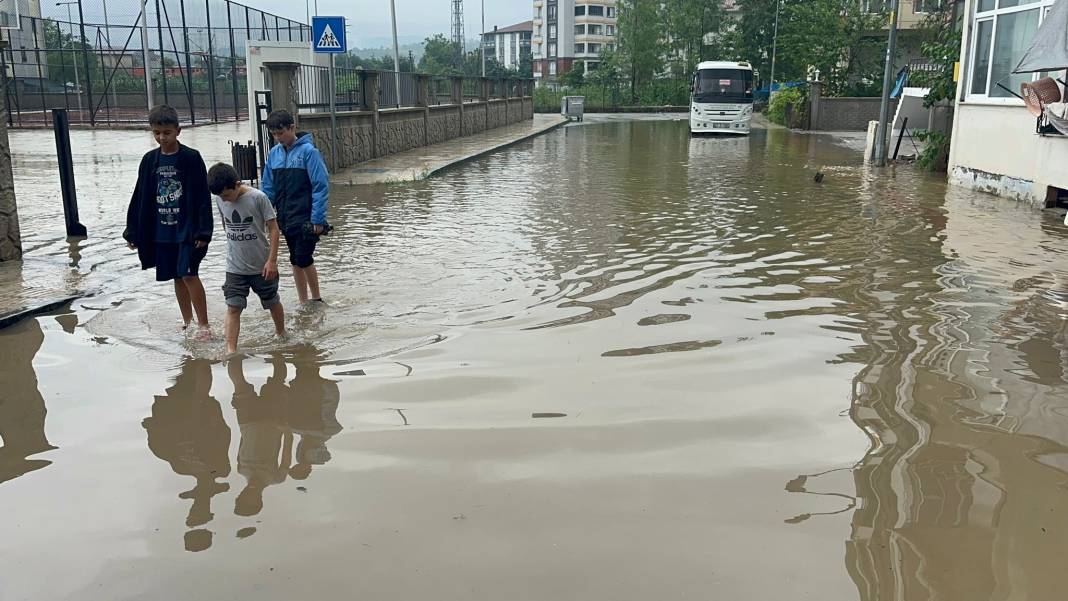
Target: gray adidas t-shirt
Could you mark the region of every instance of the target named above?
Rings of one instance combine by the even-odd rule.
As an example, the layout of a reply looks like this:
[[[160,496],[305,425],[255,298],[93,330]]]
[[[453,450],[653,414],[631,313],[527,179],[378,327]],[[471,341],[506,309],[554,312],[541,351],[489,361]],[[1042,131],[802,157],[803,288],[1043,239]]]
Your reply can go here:
[[[266,229],[266,222],[276,218],[276,213],[267,196],[261,191],[251,188],[232,202],[227,202],[215,196],[216,205],[223,219],[224,231],[228,244],[227,272],[242,275],[260,274],[269,256],[270,242]]]

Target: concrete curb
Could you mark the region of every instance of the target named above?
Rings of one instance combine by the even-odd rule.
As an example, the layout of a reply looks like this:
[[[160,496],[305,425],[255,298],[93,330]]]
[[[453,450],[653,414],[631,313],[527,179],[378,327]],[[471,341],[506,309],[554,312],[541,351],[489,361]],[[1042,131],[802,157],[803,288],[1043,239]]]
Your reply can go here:
[[[481,151],[455,159],[441,166],[428,170],[421,179],[426,179],[432,177],[448,170],[507,148],[550,132],[569,124],[569,120],[562,120],[558,122],[551,124],[537,131],[531,132],[520,137]]]
[[[44,304],[23,308],[7,314],[0,315],[0,330],[7,328],[16,324],[25,319],[53,312],[82,297],[78,295],[65,297],[59,300],[49,302]]]

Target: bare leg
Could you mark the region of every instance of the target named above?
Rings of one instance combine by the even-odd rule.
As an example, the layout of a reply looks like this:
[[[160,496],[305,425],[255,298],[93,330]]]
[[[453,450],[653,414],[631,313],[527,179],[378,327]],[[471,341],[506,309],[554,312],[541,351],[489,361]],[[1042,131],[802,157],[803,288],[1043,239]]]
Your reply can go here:
[[[283,337],[285,336],[284,313],[283,305],[279,302],[270,308],[270,313],[276,329],[276,334]]]
[[[319,281],[315,265],[314,264],[304,269],[304,273],[306,278],[309,289],[311,299],[316,300],[321,300]]]
[[[196,276],[189,276],[182,279],[188,291],[188,295],[191,301],[192,306],[195,311],[199,327],[204,328],[209,327],[207,311],[206,293],[200,278]]]
[[[295,284],[296,289],[300,303],[303,304],[308,301],[308,280],[304,269],[294,265],[292,267]]]
[[[175,294],[183,321],[184,325],[187,326],[191,323],[193,316],[193,311],[189,291],[183,279],[176,279],[173,281]]]
[[[240,320],[242,309],[235,307],[228,307],[224,327],[227,353],[232,354],[236,352],[238,339],[240,331]]]

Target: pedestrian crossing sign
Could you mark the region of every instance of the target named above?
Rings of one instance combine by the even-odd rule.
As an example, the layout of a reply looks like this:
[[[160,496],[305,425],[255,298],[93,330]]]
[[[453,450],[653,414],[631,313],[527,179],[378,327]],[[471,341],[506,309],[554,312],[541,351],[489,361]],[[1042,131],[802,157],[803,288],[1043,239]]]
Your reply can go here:
[[[345,24],[345,17],[339,16],[314,16],[312,22],[312,40],[313,50],[317,53],[345,53],[347,50]]]

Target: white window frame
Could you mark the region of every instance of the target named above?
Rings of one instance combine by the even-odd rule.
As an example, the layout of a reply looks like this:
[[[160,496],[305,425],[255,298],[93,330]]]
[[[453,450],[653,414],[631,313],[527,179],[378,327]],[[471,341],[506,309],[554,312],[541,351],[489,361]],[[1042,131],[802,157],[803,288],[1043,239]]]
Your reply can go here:
[[[998,21],[1001,16],[1036,10],[1040,10],[1038,28],[1042,25],[1052,6],[1058,0],[1040,0],[1019,6],[1000,8],[1001,0],[996,0],[994,9],[979,13],[979,0],[976,0],[972,14],[969,31],[970,41],[968,69],[963,78],[965,84],[964,93],[964,102],[1018,106],[1022,106],[1023,102],[1014,96],[1005,97],[991,96],[989,92],[997,86],[992,73],[994,64],[993,53],[997,45]],[[992,22],[990,46],[990,60],[987,66],[987,86],[986,93],[980,94],[972,92],[979,41],[978,30],[981,22]],[[1038,79],[1036,74],[1032,79]]]

